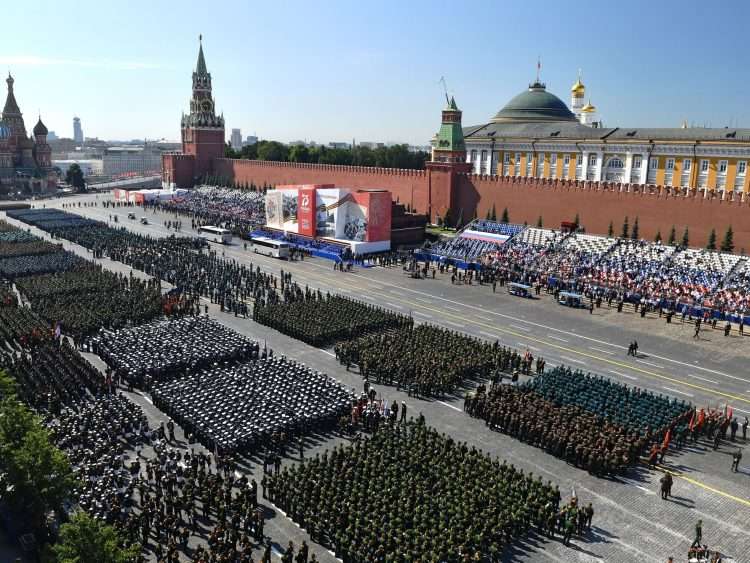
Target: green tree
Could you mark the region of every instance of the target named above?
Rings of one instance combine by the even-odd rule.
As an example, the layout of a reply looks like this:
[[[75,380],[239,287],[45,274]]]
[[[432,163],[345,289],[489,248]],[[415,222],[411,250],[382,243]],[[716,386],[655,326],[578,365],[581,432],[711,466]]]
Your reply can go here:
[[[261,141],[258,150],[258,159],[268,161],[288,161],[288,149],[286,145],[275,141]]]
[[[444,214],[443,221],[443,226],[447,228],[448,228],[452,227],[453,223],[452,222],[452,213],[450,208],[447,208]]]
[[[7,399],[15,398],[17,392],[18,386],[17,382],[13,378],[3,371],[0,371],[0,401]]]
[[[139,553],[138,547],[134,545],[126,548],[122,536],[111,526],[92,518],[84,512],[78,512],[72,517],[71,522],[61,525],[59,542],[52,547],[59,563],[129,563],[135,560]]]
[[[733,235],[733,231],[731,225],[727,227],[720,249],[724,252],[732,252],[734,249]]]
[[[60,510],[63,501],[71,495],[75,482],[69,460],[63,452],[53,445],[49,433],[29,409],[13,397],[3,398],[0,404],[0,473],[5,473],[6,480],[10,486],[4,496],[13,513],[23,518],[35,529],[39,529],[43,526],[45,514],[49,509]]]
[[[500,221],[502,223],[509,223],[509,216],[508,209],[506,206],[503,210],[502,215]]]
[[[668,240],[668,244],[670,245],[674,245],[676,241],[676,229],[674,225],[671,228]]]
[[[708,241],[706,247],[706,249],[711,250],[716,250],[716,233],[714,228],[712,228],[709,235]]]
[[[608,237],[612,237],[614,236],[614,232],[613,221],[610,221],[608,228],[608,234],[607,232]]]
[[[540,215],[537,220],[536,227],[541,228],[543,227],[543,220],[541,215]]]
[[[307,146],[303,145],[295,145],[289,148],[288,158],[290,162],[306,163],[309,162],[310,152]]]
[[[625,216],[622,228],[620,237],[624,239],[625,239],[629,238],[630,231],[629,224],[629,220],[628,216]]]
[[[76,163],[72,163],[66,172],[65,179],[66,183],[72,186],[79,192],[84,192],[86,188],[86,185],[83,172],[79,165]]]
[[[231,158],[235,159],[240,157],[240,153],[232,147],[230,143],[226,141],[224,149],[224,156],[227,158]]]
[[[497,221],[497,219],[496,208],[495,203],[493,203],[491,213],[491,217],[490,217],[492,221]]]
[[[682,237],[681,244],[684,248],[689,246],[689,231],[687,226],[686,226]]]
[[[636,217],[633,226],[632,230],[631,235],[632,240],[638,240],[639,238],[639,222],[638,217]]]
[[[258,143],[253,143],[255,144],[243,146],[240,151],[240,158],[254,160],[258,158]]]
[[[654,242],[658,243],[662,241],[662,236],[660,230],[657,230],[657,232],[654,239]]]

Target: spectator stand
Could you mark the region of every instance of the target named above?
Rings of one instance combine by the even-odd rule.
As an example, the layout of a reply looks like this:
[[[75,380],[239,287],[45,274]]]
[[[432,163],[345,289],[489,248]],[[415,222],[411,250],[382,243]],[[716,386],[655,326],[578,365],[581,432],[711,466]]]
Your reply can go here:
[[[147,204],[167,212],[171,212],[186,215],[192,217],[197,226],[210,224],[230,229],[238,236],[242,236],[265,223],[265,195],[262,191],[242,190],[206,185],[201,185],[182,196],[165,201],[158,201]]]
[[[426,246],[422,251],[414,253],[417,260],[441,262],[466,270],[480,270],[482,266],[479,262],[482,257],[494,251],[500,251],[509,240],[527,228],[523,225],[476,219],[470,223],[450,239],[442,240],[435,244]]]

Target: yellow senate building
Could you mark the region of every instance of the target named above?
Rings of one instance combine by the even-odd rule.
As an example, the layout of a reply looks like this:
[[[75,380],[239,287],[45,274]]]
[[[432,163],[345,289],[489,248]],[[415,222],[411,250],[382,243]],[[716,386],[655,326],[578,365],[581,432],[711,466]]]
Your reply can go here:
[[[748,163],[750,159],[750,129],[727,128],[680,127],[672,128],[604,127],[598,116],[597,108],[586,95],[586,89],[580,74],[571,88],[571,101],[569,107],[538,80],[512,99],[486,123],[463,128],[467,160],[476,174],[571,179],[692,188],[723,195],[733,192],[747,195],[749,188]]]

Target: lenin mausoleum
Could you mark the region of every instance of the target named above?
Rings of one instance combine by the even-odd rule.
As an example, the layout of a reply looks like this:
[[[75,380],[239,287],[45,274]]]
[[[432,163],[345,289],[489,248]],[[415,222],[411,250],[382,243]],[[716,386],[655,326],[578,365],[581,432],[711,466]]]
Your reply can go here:
[[[638,218],[641,237],[648,239],[660,232],[665,237],[674,226],[679,234],[689,226],[691,246],[705,246],[712,228],[720,235],[731,225],[736,249],[750,249],[750,212],[749,193],[750,129],[689,127],[667,128],[603,127],[594,106],[585,100],[585,87],[580,78],[572,85],[570,107],[537,80],[510,101],[485,123],[463,127],[461,111],[453,98],[447,98],[439,130],[432,140],[432,157],[423,170],[409,170],[232,159],[224,158],[224,118],[216,114],[211,82],[201,45],[193,78],[193,90],[189,113],[181,118],[182,151],[162,156],[162,181],[165,188],[189,188],[208,175],[223,177],[229,182],[260,185],[305,184],[332,184],[354,188],[387,189],[397,201],[427,215],[434,222],[448,214],[454,222],[465,224],[475,216],[484,217],[490,209],[508,209],[513,222],[535,224],[542,218],[544,226],[554,228],[577,217],[588,233],[605,235],[612,223],[617,234],[626,216],[631,223]]]

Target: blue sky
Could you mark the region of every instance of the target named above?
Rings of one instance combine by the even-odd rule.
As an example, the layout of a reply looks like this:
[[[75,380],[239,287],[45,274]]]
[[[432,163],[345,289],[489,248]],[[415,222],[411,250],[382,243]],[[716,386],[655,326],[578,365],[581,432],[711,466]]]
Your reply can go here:
[[[746,34],[750,3],[737,1],[579,2],[402,1],[360,2],[331,0],[262,2],[196,1],[61,2],[38,0],[4,4],[0,68],[11,70],[16,80],[16,95],[30,130],[40,109],[45,123],[59,135],[72,136],[72,115],[80,115],[86,135],[109,139],[179,137],[179,117],[188,106],[199,33],[203,34],[205,52],[218,108],[224,112],[227,128],[241,127],[243,134],[281,140],[395,141],[425,144],[438,128],[442,101],[441,75],[464,112],[464,125],[484,122],[534,78],[537,58],[542,59],[542,77],[549,89],[569,103],[569,90],[580,67],[591,99],[607,126],[678,126],[684,120],[700,125],[750,127],[749,87]]]

